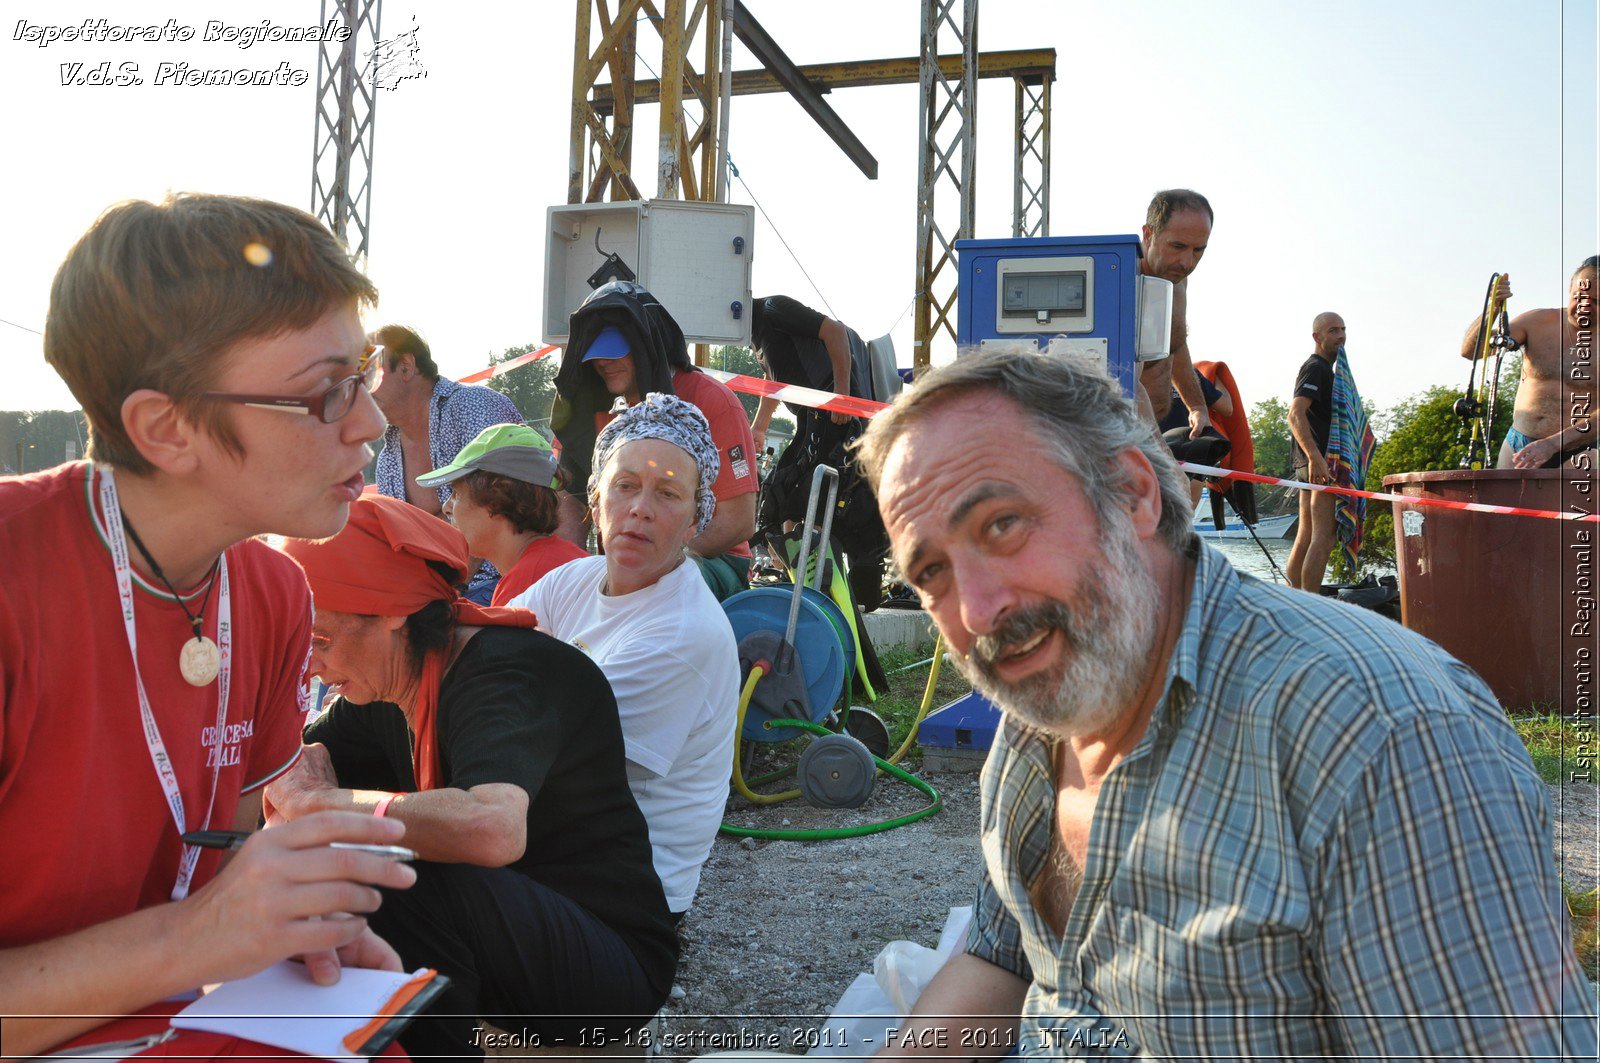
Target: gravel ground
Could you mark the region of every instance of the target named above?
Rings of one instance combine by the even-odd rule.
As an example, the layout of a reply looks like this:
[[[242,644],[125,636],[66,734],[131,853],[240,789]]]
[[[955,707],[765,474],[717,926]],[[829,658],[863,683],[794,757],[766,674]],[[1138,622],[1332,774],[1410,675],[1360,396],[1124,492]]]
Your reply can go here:
[[[786,1046],[804,1038],[887,943],[900,938],[933,947],[950,907],[972,903],[979,877],[977,774],[926,776],[946,801],[942,812],[906,827],[856,838],[811,842],[738,840],[719,836],[703,874],[697,899],[681,930],[684,946],[674,996],[661,1015],[661,1033],[672,1043],[720,1046],[717,1039],[741,1030],[763,1037],[776,1034]],[[1580,891],[1600,887],[1600,790],[1584,782],[1551,789],[1558,864],[1569,884]],[[771,808],[731,813],[730,820],[741,825],[803,829],[848,826],[903,815],[927,803],[923,794],[880,779],[869,804],[855,811],[813,809],[799,800]],[[674,1052],[681,1059],[702,1053]]]
[[[1600,888],[1600,827],[1600,787],[1587,783],[1570,783],[1562,787],[1550,787],[1558,868],[1567,884],[1576,892],[1585,892]]]
[[[912,824],[861,837],[808,842],[718,838],[703,872],[696,901],[680,930],[684,946],[673,998],[661,1015],[662,1031],[667,1037],[713,1044],[719,1036],[740,1030],[780,1037],[786,1047],[818,1025],[847,987],[889,941],[903,938],[933,947],[951,907],[972,903],[980,876],[977,774],[924,775],[944,800],[943,811]],[[867,804],[856,810],[810,808],[799,800],[755,810],[736,799],[728,821],[743,826],[785,829],[822,829],[854,826],[906,815],[928,804],[928,797],[902,783],[880,778]]]
[[[873,835],[824,841],[761,841],[720,836],[703,871],[698,896],[681,929],[683,952],[673,994],[652,1034],[663,1055],[684,1060],[719,1048],[736,1047],[739,1032],[797,1052],[858,974],[871,970],[873,959],[887,943],[900,938],[933,947],[950,907],[972,903],[980,873],[977,774],[923,775],[944,799],[943,811],[915,823]],[[910,814],[928,803],[926,796],[900,783],[880,778],[868,803],[858,810],[815,809],[798,800],[757,810],[736,799],[730,807],[729,822],[758,828],[821,829],[855,826]],[[1580,892],[1600,888],[1600,789],[1585,782],[1551,788],[1557,864],[1569,885]],[[513,1057],[522,1053],[511,1048],[490,1054]]]

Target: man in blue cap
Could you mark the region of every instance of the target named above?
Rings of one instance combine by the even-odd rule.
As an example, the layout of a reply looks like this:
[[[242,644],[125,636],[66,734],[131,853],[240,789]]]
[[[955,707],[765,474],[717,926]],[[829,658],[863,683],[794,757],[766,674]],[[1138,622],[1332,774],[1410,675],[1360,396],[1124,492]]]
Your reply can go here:
[[[588,485],[594,442],[598,431],[612,419],[618,398],[625,407],[635,406],[651,393],[673,394],[695,405],[709,422],[721,469],[712,489],[717,502],[711,522],[688,543],[714,593],[720,600],[746,588],[751,557],[748,541],[754,532],[758,478],[754,462],[754,443],[742,404],[727,386],[698,370],[690,360],[681,329],[663,305],[643,287],[633,282],[613,281],[596,290],[572,316],[569,345],[556,381],[557,398],[551,422],[561,446],[568,493],[563,496],[562,534],[581,538],[582,493]]]

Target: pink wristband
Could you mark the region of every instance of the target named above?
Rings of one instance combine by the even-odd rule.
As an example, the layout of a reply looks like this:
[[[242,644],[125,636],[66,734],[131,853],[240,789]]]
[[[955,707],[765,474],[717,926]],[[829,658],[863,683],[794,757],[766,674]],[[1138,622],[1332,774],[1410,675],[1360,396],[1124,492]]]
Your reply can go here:
[[[377,804],[374,808],[373,813],[374,817],[384,817],[391,802],[399,795],[392,793],[385,795]]]

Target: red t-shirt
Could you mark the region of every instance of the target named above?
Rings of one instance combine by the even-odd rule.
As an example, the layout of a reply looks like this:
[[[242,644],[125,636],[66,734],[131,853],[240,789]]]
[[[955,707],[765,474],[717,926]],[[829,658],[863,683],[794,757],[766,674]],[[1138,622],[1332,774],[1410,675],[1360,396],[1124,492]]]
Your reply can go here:
[[[720,461],[719,475],[713,486],[713,493],[719,501],[753,493],[760,487],[754,460],[754,441],[746,413],[735,393],[723,383],[704,373],[680,371],[672,379],[677,396],[696,405],[707,418]]]
[[[534,540],[527,545],[515,565],[503,573],[492,595],[491,606],[505,606],[549,572],[569,561],[589,556],[584,549],[557,535],[546,535]]]
[[[231,1036],[185,1028],[173,1039],[126,1058],[141,1060],[180,1059],[193,1063],[197,1060],[228,1060],[243,1063],[256,1059],[274,1059],[287,1058],[304,1062],[311,1058],[300,1053]],[[138,1039],[160,1034],[169,1028],[172,1016],[187,1006],[188,1001],[164,1001],[142,1009],[134,1015],[109,1022],[56,1046],[53,1051]],[[402,1061],[410,1060],[397,1042],[391,1042],[375,1058]],[[110,1049],[102,1048],[85,1059],[117,1059]]]
[[[734,392],[720,381],[702,372],[676,371],[672,377],[676,396],[695,405],[707,419],[720,464],[719,474],[713,485],[713,495],[719,501],[756,492],[760,488],[757,471],[753,461],[754,440],[744,409]],[[596,434],[616,416],[606,410],[595,415]]]
[[[92,514],[99,509],[88,464],[79,463],[0,482],[0,701],[0,835],[10,856],[0,880],[0,948],[48,939],[169,900],[183,849],[146,745],[111,555]],[[220,763],[210,827],[231,828],[240,797],[284,772],[298,756],[304,713],[311,703],[306,681],[310,642],[311,596],[295,562],[260,541],[247,540],[227,550],[233,631],[231,692],[224,733],[216,735],[218,683],[195,689],[178,671],[179,650],[193,634],[177,601],[133,576],[139,664],[152,710],[181,787],[188,830],[202,827],[211,793],[213,764]],[[191,892],[214,876],[222,854],[209,850],[200,857]],[[204,632],[216,640],[216,593],[206,609]]]

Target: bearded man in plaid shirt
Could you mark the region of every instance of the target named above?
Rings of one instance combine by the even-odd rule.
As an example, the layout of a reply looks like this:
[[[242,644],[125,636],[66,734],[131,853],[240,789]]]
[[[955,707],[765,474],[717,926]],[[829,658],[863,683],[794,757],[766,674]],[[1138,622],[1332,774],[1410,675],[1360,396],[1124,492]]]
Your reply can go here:
[[[1244,577],[1191,533],[1187,489],[1169,454],[1106,375],[1062,358],[975,353],[930,374],[870,425],[861,463],[878,496],[896,559],[967,675],[1004,713],[982,780],[982,846],[986,867],[967,947],[939,972],[887,1053],[987,1060],[1008,1054],[1061,1056],[1596,1059],[1597,997],[1575,960],[1552,845],[1550,799],[1514,729],[1482,680],[1435,645],[1374,614]]]

